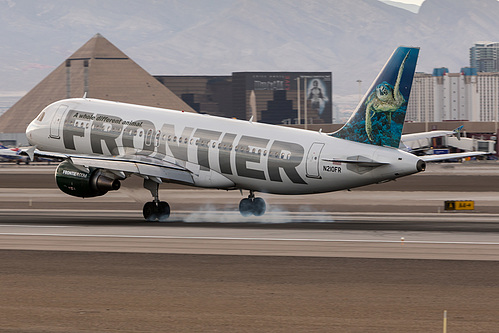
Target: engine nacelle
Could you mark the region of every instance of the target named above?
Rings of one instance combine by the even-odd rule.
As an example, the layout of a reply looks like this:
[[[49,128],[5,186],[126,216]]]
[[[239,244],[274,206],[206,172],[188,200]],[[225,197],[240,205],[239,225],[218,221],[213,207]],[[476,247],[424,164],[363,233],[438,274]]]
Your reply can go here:
[[[118,190],[120,187],[120,180],[104,175],[101,169],[90,168],[88,173],[77,168],[68,161],[64,161],[57,167],[55,175],[57,185],[61,191],[72,196],[81,197],[94,197],[104,195],[109,191]]]

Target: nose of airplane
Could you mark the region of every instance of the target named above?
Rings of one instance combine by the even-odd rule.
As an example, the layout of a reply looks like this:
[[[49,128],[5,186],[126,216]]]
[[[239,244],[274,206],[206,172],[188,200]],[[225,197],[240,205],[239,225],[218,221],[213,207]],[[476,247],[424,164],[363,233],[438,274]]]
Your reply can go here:
[[[36,144],[37,130],[39,130],[37,125],[34,122],[36,121],[32,121],[28,126],[26,130],[26,135],[27,139],[31,146]]]

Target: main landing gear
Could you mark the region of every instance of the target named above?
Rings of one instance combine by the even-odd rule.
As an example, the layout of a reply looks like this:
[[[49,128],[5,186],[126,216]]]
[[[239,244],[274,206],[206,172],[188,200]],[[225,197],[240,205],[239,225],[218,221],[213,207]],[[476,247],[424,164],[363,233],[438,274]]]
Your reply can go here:
[[[242,216],[249,216],[251,215],[260,216],[264,214],[266,210],[266,204],[263,198],[257,197],[255,198],[254,192],[251,189],[248,198],[241,199],[239,206],[239,210]]]
[[[163,222],[167,220],[170,215],[170,207],[168,203],[163,201],[159,201],[159,183],[149,179],[144,179],[144,188],[148,189],[151,193],[153,197],[153,201],[145,203],[143,210],[143,215],[146,221],[153,222],[157,220]]]

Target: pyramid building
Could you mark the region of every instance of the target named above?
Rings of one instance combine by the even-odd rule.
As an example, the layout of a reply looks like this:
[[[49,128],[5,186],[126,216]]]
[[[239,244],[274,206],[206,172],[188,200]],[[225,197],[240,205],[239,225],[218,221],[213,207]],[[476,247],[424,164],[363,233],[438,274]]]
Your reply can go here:
[[[23,139],[26,127],[40,112],[44,108],[53,102],[67,98],[87,97],[179,110],[195,112],[192,108],[174,94],[100,34],[97,34],[67,59],[0,117],[0,141],[9,138],[14,138],[20,144],[24,144]]]

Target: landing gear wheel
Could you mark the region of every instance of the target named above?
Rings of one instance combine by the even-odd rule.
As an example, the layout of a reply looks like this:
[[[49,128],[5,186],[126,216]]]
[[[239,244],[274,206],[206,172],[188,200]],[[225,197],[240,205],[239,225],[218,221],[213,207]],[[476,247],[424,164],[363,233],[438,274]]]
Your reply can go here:
[[[143,215],[147,222],[152,222],[158,220],[162,222],[166,221],[170,215],[170,207],[168,203],[163,201],[157,203],[153,202],[148,202],[144,205],[143,210]]]
[[[170,214],[170,207],[168,203],[163,201],[160,201],[157,206],[158,214],[158,219],[160,222],[164,222],[169,218]]]
[[[161,222],[165,221],[169,218],[170,214],[170,207],[168,203],[163,201],[159,201],[159,185],[162,181],[159,179],[153,180],[155,179],[145,178],[144,181],[144,188],[150,191],[153,198],[153,202],[148,202],[144,205],[143,210],[143,215],[146,221],[152,222],[157,220]]]
[[[263,198],[258,197],[253,200],[253,214],[256,216],[261,216],[265,213],[266,209],[266,204]]]
[[[251,199],[250,198],[246,198],[241,200],[239,206],[239,210],[242,216],[247,217],[245,216],[249,216],[253,214],[252,207],[253,209],[253,203]]]
[[[158,208],[155,202],[146,202],[143,208],[143,215],[146,220],[146,221],[151,222],[155,221],[157,219],[158,215]]]
[[[266,204],[263,198],[255,198],[254,195],[249,197],[241,200],[239,206],[239,210],[242,216],[246,217],[251,215],[260,216],[264,214],[266,210]]]

